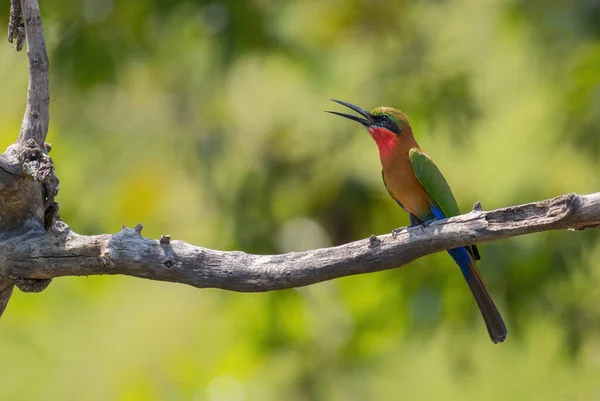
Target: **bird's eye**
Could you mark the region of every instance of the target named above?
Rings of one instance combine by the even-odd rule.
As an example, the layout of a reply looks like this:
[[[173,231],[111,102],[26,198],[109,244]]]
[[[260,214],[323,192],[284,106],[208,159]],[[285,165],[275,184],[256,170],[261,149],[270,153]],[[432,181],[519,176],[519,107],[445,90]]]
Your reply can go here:
[[[379,121],[380,126],[384,127],[393,132],[399,135],[401,131],[401,129],[398,125],[392,118],[387,115],[381,115],[379,118],[380,123]]]
[[[395,127],[396,125],[394,121],[387,115],[383,115],[382,114],[381,121],[383,124],[384,125],[390,127]]]

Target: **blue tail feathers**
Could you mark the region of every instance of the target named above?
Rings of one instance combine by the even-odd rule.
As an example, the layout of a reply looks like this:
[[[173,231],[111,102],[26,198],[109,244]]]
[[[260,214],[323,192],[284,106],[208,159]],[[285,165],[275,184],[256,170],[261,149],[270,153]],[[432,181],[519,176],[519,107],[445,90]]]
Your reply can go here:
[[[505,340],[507,333],[506,327],[503,320],[490,295],[481,276],[478,271],[475,261],[465,246],[448,250],[449,253],[460,268],[463,275],[475,299],[485,323],[490,337],[494,343],[501,342]],[[431,206],[431,211],[436,220],[441,220],[446,218],[442,211],[435,206]]]
[[[471,257],[465,246],[460,248],[451,249],[447,251],[458,265],[460,268],[463,275],[468,282],[472,279],[472,270],[470,266],[472,262]]]

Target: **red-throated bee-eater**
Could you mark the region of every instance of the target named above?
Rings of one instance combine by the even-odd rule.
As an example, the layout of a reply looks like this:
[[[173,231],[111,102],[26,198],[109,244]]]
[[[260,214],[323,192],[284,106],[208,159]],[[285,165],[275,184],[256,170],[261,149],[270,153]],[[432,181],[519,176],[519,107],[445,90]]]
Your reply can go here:
[[[461,214],[452,192],[445,179],[430,157],[422,151],[415,139],[406,115],[400,111],[389,107],[378,107],[370,113],[354,105],[342,101],[332,100],[357,112],[362,117],[333,111],[328,112],[356,121],[366,127],[378,146],[382,168],[383,183],[391,196],[409,215],[412,226],[433,220],[440,220]],[[474,261],[480,259],[476,245],[447,250],[459,267],[478,305],[491,339],[495,343],[504,341],[507,334],[506,326],[488,291]]]

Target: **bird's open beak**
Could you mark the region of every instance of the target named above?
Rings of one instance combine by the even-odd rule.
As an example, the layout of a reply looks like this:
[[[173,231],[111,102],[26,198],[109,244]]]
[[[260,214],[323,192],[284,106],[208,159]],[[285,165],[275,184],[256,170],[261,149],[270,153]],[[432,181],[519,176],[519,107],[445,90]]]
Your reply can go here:
[[[347,118],[360,123],[366,127],[372,126],[374,119],[370,114],[370,113],[364,110],[359,107],[346,102],[340,101],[341,100],[329,99],[335,102],[347,107],[353,110],[365,118],[362,118],[349,114],[332,111],[326,111],[326,112]]]

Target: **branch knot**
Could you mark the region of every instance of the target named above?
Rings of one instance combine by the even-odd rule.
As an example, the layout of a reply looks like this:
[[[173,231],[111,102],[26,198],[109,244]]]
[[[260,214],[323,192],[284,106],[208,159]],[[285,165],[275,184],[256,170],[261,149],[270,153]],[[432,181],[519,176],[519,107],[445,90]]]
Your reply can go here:
[[[17,150],[17,157],[21,165],[21,169],[23,173],[31,177],[36,181],[42,183],[42,197],[44,204],[44,226],[47,232],[59,217],[58,212],[59,208],[58,204],[54,200],[59,190],[59,181],[54,172],[53,160],[38,145],[33,139],[29,139]]]
[[[21,278],[15,280],[15,284],[22,292],[26,292],[37,293],[42,291],[46,289],[50,283],[51,283],[52,279],[25,279]]]

